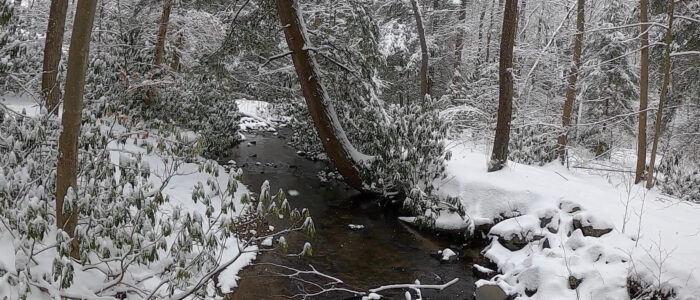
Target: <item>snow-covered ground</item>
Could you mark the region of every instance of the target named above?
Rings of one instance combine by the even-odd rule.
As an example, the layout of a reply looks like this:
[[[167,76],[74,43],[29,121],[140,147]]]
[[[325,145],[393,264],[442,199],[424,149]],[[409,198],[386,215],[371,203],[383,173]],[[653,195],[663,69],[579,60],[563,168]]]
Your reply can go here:
[[[478,284],[497,284],[510,294],[518,293],[522,298],[553,299],[628,299],[627,278],[632,277],[655,289],[674,291],[679,299],[696,299],[700,293],[700,228],[700,205],[681,201],[662,195],[655,189],[648,191],[641,185],[632,185],[630,175],[625,173],[592,174],[580,169],[567,169],[556,162],[543,167],[536,167],[509,162],[506,168],[498,172],[486,173],[488,157],[484,152],[463,144],[453,143],[451,150],[453,154],[447,166],[447,178],[438,183],[440,195],[460,197],[471,223],[453,215],[443,215],[436,224],[449,229],[487,225],[496,221],[489,234],[491,242],[483,254],[498,266],[499,275],[489,282],[482,280]]]

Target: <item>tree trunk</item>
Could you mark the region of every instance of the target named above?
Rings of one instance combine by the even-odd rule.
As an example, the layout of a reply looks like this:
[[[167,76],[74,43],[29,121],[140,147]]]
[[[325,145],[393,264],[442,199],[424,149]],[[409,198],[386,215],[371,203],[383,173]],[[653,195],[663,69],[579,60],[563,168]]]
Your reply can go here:
[[[156,67],[160,66],[163,62],[163,57],[165,42],[169,20],[172,2],[172,0],[165,0],[162,11],[161,17],[159,23],[159,27],[156,46],[155,47],[155,56],[154,63]]]
[[[180,55],[179,50],[182,46],[183,42],[183,36],[182,32],[180,32],[177,39],[175,43],[175,47],[173,51],[173,55],[171,65],[171,69],[175,72],[179,72],[181,67],[180,64]]]
[[[487,31],[486,50],[486,57],[485,59],[486,63],[490,63],[490,52],[491,46],[490,48],[493,27],[494,21],[494,12],[495,0],[488,0],[492,2],[491,3],[490,11],[489,26]]]
[[[647,116],[648,94],[648,61],[649,57],[648,48],[648,24],[644,24],[648,22],[648,9],[647,0],[640,0],[640,20],[641,42],[641,59],[640,82],[640,101],[638,121],[637,157],[637,161],[635,175],[635,185],[644,179],[644,171],[646,167],[646,138]]]
[[[411,0],[413,11],[417,26],[417,30],[419,38],[421,49],[421,67],[420,71],[421,91],[421,103],[424,104],[426,96],[430,94],[430,85],[428,79],[429,55],[422,18],[421,13],[416,0]]]
[[[41,87],[46,106],[48,110],[58,116],[58,111],[57,107],[59,103],[60,89],[57,77],[58,73],[58,69],[62,54],[62,48],[68,0],[52,0],[51,2],[44,49],[43,66],[42,80]]]
[[[477,61],[481,53],[482,42],[483,36],[483,23],[486,11],[487,6],[487,2],[485,2],[482,9],[479,19],[478,36]]]
[[[572,64],[569,77],[568,78],[568,85],[566,91],[566,97],[563,108],[562,117],[562,124],[564,132],[558,137],[558,155],[562,164],[565,164],[566,150],[568,140],[567,136],[571,122],[571,115],[576,95],[576,86],[581,58],[582,43],[584,34],[584,10],[585,0],[578,0],[577,15],[577,32],[574,41],[574,50]]]
[[[524,41],[526,39],[527,19],[526,10],[526,6],[527,0],[523,0],[522,2],[522,6],[520,10],[519,21],[519,26],[521,29],[521,35],[519,38]]]
[[[304,20],[294,0],[276,0],[279,16],[294,65],[308,108],[325,151],[346,182],[354,188],[363,191],[364,187],[360,174],[361,164],[369,158],[362,155],[352,146],[340,124],[336,113],[320,80],[315,59],[310,55],[307,34],[303,26]]]
[[[79,0],[77,6],[69,51],[62,121],[62,129],[59,140],[56,186],[56,216],[57,226],[65,231],[70,237],[74,237],[78,217],[77,204],[73,202],[69,215],[63,213],[64,200],[70,187],[77,194],[78,141],[80,134],[81,119],[86,69],[89,53],[89,48],[97,0]],[[72,240],[72,249],[71,254],[74,258],[78,257],[77,239]]]
[[[659,140],[661,132],[661,128],[665,98],[667,97],[670,78],[671,61],[670,56],[670,45],[672,41],[672,33],[674,6],[674,1],[669,1],[668,12],[668,26],[665,38],[665,46],[663,66],[663,78],[661,91],[659,101],[658,109],[657,109],[651,153],[649,165],[649,170],[646,177],[647,177],[646,187],[649,189],[653,187],[653,185],[655,162]]]
[[[501,39],[499,66],[499,106],[496,131],[491,159],[488,168],[489,172],[497,171],[503,168],[507,162],[510,126],[512,115],[512,105],[514,92],[513,87],[513,52],[515,37],[517,29],[517,11],[518,9],[517,0],[506,0],[504,11]]]
[[[169,20],[172,3],[172,0],[165,0],[163,5],[161,17],[159,23],[159,27],[156,44],[154,51],[155,52],[154,63],[154,69],[160,67],[163,61],[165,42]],[[152,104],[152,100],[155,96],[153,88],[149,88],[144,102],[149,108]]]
[[[458,25],[459,27],[457,31],[457,35],[455,39],[455,56],[454,67],[455,71],[458,71],[462,61],[462,55],[464,40],[464,28],[466,25],[465,20],[466,22],[466,4],[467,0],[461,0],[461,5],[458,20],[459,20]]]

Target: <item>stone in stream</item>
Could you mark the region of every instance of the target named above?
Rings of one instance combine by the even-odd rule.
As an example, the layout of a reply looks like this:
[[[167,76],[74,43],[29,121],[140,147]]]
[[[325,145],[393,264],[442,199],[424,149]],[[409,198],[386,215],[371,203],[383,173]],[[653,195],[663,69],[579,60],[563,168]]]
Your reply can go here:
[[[479,279],[483,279],[488,280],[494,277],[497,273],[493,270],[482,266],[477,264],[473,264],[472,271],[475,277]]]
[[[486,284],[480,286],[476,288],[475,295],[475,300],[506,300],[511,299],[505,292],[501,287],[495,284]]]

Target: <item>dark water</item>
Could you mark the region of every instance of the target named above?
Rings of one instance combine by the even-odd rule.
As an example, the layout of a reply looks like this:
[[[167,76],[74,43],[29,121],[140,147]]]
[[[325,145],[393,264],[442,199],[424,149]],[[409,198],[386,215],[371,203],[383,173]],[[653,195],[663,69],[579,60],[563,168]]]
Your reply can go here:
[[[447,247],[458,248],[448,240],[438,240],[433,235],[420,233],[398,220],[396,210],[379,208],[376,199],[359,194],[341,182],[322,183],[316,174],[325,169],[325,165],[297,155],[295,150],[289,147],[282,131],[279,136],[268,133],[258,133],[237,147],[231,157],[244,169],[243,182],[256,192],[265,180],[269,180],[273,191],[280,189],[298,191],[299,195],[287,197],[294,208],[309,208],[316,227],[316,236],[310,241],[313,247],[313,257],[290,257],[275,251],[259,255],[255,265],[245,268],[239,275],[242,279],[229,299],[284,299],[299,294],[302,285],[287,278],[274,275],[284,270],[258,263],[274,263],[307,270],[312,264],[317,270],[341,279],[352,289],[362,291],[384,285],[398,283],[413,283],[417,278],[423,284],[441,284],[459,277],[457,283],[442,291],[423,290],[423,299],[471,299],[475,281],[470,268],[480,257],[477,249],[459,249],[460,258],[456,263],[443,264],[430,254]],[[299,253],[307,238],[300,234],[288,236],[289,253]],[[319,295],[316,299],[343,299],[352,298],[353,294],[338,292]],[[403,299],[405,291],[382,292],[386,297]],[[349,230],[348,224],[357,224],[366,226],[361,230]]]

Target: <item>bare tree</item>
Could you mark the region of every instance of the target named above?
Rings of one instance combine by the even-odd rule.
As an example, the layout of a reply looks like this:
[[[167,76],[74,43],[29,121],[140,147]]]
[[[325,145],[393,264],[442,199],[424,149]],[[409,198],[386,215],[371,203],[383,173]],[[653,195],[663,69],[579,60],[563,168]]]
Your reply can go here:
[[[562,164],[565,164],[566,150],[568,139],[568,133],[571,122],[571,115],[576,95],[576,87],[579,69],[581,61],[581,55],[582,43],[584,35],[584,26],[585,22],[584,11],[585,0],[578,0],[577,13],[577,30],[574,41],[574,47],[572,64],[568,80],[568,85],[566,91],[566,97],[563,108],[562,117],[562,125],[564,132],[558,137],[558,155]]]
[[[517,15],[518,5],[517,0],[506,0],[505,4],[501,40],[499,64],[499,104],[496,131],[491,159],[488,168],[489,172],[497,171],[503,168],[507,162],[510,128],[510,124],[512,116],[512,105],[514,92],[513,83],[513,51],[517,26]]]
[[[641,45],[641,58],[640,81],[640,100],[638,122],[637,155],[637,161],[635,175],[635,184],[643,180],[644,173],[646,166],[646,137],[647,117],[648,95],[648,62],[649,58],[648,45],[648,7],[647,0],[640,0],[640,25],[641,37],[640,41]]]
[[[323,146],[326,153],[346,182],[355,189],[364,190],[363,182],[360,176],[360,170],[362,162],[368,158],[361,154],[352,146],[339,122],[336,112],[320,80],[319,73],[316,69],[316,61],[310,54],[309,49],[312,48],[308,41],[306,32],[302,24],[305,24],[295,0],[276,0],[278,13],[293,62],[308,108]]]
[[[424,103],[426,96],[430,94],[430,85],[428,77],[429,59],[429,55],[423,22],[423,19],[418,5],[416,0],[411,0],[413,11],[417,26],[417,30],[419,38],[421,49],[421,67],[420,71],[421,91],[421,98],[422,103]]]
[[[57,115],[58,111],[57,107],[59,103],[60,91],[59,84],[57,79],[58,69],[62,54],[62,48],[68,0],[52,0],[50,7],[49,16],[46,33],[43,62],[43,69],[41,87],[46,106],[49,111]]]
[[[66,215],[63,210],[65,198],[70,188],[77,194],[78,141],[80,132],[86,69],[97,0],[79,0],[77,6],[69,51],[62,121],[62,129],[59,140],[56,185],[56,218],[57,226],[66,232],[69,236],[74,237],[78,215],[76,204],[72,204],[70,214]],[[72,256],[78,258],[77,240],[73,238],[72,247]]]
[[[674,1],[670,0],[668,7],[668,25],[665,37],[665,48],[663,62],[663,78],[661,91],[656,115],[651,153],[649,165],[649,170],[647,174],[647,178],[646,187],[649,189],[653,187],[655,161],[658,148],[658,143],[661,133],[661,126],[665,101],[668,93],[668,88],[670,80],[671,59],[671,55],[672,29],[674,17],[673,15],[674,11]]]

